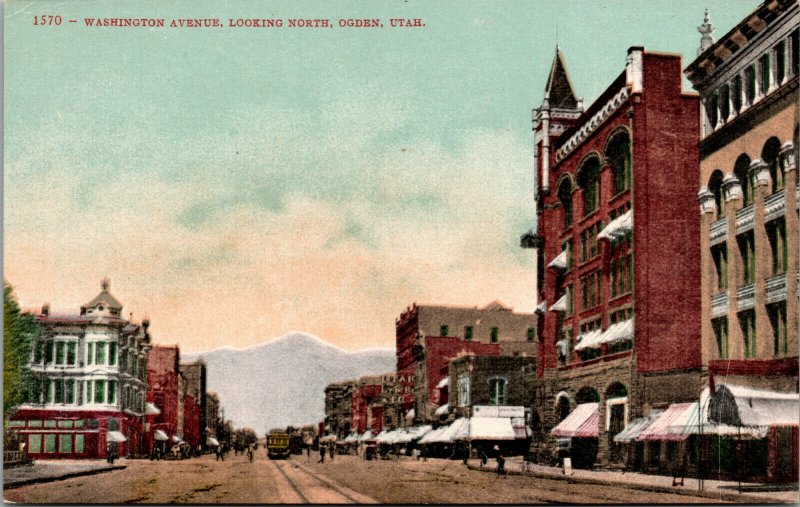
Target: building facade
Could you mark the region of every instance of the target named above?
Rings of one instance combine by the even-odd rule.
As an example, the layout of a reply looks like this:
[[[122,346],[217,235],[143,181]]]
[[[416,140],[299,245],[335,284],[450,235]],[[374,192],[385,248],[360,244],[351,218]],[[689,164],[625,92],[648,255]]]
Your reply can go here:
[[[703,371],[719,382],[781,393],[797,393],[798,389],[798,175],[798,29],[800,9],[795,1],[778,0],[763,3],[720,39],[702,45],[697,58],[684,71],[701,97],[698,198],[701,223],[700,245],[702,300],[701,313]],[[770,479],[797,479],[797,421],[792,428],[775,429],[768,440],[769,463],[766,472]],[[778,449],[793,449],[794,465],[777,466]],[[701,28],[709,34],[714,30],[707,19]]]
[[[396,322],[397,382],[402,411],[406,416],[413,410],[412,416],[405,419],[416,424],[432,422],[439,405],[433,401],[438,395],[437,385],[446,374],[447,365],[449,360],[463,353],[473,353],[477,355],[521,355],[534,356],[536,349],[536,314],[517,313],[499,303],[495,302],[483,308],[414,305],[406,310]]]
[[[166,451],[171,444],[173,437],[182,435],[184,411],[183,401],[184,393],[184,383],[179,371],[180,353],[178,346],[153,346],[148,353],[148,359],[147,380],[149,388],[147,400],[157,408],[160,413],[151,415],[148,419],[150,426],[151,439],[148,450],[152,451],[154,445],[159,445],[165,447],[161,451]],[[157,442],[166,442],[163,444],[157,444]]]
[[[180,363],[179,370],[185,381],[185,391],[183,400],[184,410],[183,438],[194,449],[205,446],[206,438],[206,364],[201,358],[191,363]]]
[[[352,414],[352,399],[353,393],[357,385],[357,381],[349,381],[337,382],[327,385],[325,391],[325,428],[328,433],[335,435],[339,438],[343,438],[350,434],[351,430]]]
[[[691,182],[698,169],[697,134],[698,96],[682,93],[681,56],[646,51],[643,47],[631,47],[628,52],[624,70],[586,110],[574,92],[562,54],[557,47],[541,106],[533,111],[534,151],[536,178],[537,227],[521,238],[522,246],[537,248],[540,295],[536,385],[534,391],[535,433],[531,450],[541,461],[549,461],[556,453],[556,442],[549,432],[580,404],[597,403],[599,425],[593,433],[595,449],[590,461],[605,465],[623,460],[623,449],[612,439],[631,419],[676,402],[695,400],[700,383],[700,311],[699,220]]]
[[[18,430],[25,443],[28,454],[34,459],[81,458],[105,458],[109,447],[120,456],[142,455],[145,451],[144,420],[148,386],[146,381],[147,353],[150,348],[149,321],[145,320],[137,324],[121,317],[122,305],[109,291],[110,282],[104,279],[101,292],[76,313],[62,314],[51,313],[47,304],[35,317],[42,331],[33,348],[30,367],[38,382],[34,398],[19,408],[9,422],[9,426]]]
[[[449,413],[448,420],[464,417],[468,418],[474,416],[472,408],[476,406],[521,406],[530,409],[532,402],[531,397],[535,380],[536,361],[534,357],[510,356],[478,356],[469,354],[450,360],[447,381]]]

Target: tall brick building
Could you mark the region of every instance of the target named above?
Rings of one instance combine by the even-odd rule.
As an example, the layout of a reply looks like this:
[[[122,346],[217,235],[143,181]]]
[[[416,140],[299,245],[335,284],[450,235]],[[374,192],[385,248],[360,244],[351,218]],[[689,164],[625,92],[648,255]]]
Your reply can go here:
[[[194,448],[205,445],[206,439],[206,364],[201,358],[194,362],[180,364],[180,371],[185,380],[184,411],[184,439]]]
[[[407,415],[413,410],[412,416],[403,419],[407,423],[427,423],[435,420],[434,413],[439,405],[433,401],[438,399],[437,385],[447,374],[448,361],[464,352],[479,355],[523,355],[534,356],[536,349],[536,315],[516,313],[496,301],[483,308],[414,305],[406,310],[396,322],[397,379],[403,412]]]
[[[597,403],[596,456],[589,459],[605,464],[622,460],[623,449],[611,439],[633,418],[676,402],[696,400],[700,382],[701,351],[700,338],[699,242],[700,222],[696,212],[697,137],[698,97],[682,93],[681,56],[646,51],[640,46],[628,50],[625,68],[591,106],[584,110],[582,101],[576,97],[560,50],[556,50],[541,106],[533,111],[537,228],[522,237],[522,246],[538,248],[538,280],[541,293],[534,414],[536,430],[532,450],[542,461],[552,457],[556,444],[549,431],[581,403]]]

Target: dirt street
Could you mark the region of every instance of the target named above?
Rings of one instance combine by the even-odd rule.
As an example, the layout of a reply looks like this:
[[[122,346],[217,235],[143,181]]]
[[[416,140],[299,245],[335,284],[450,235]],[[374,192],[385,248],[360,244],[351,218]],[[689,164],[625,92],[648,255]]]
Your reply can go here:
[[[254,463],[249,463],[245,456],[232,456],[224,462],[215,462],[213,455],[182,461],[162,461],[126,460],[127,468],[123,470],[6,490],[5,500],[27,503],[193,503],[424,503],[624,503],[708,503],[710,499],[683,495],[661,494],[603,486],[597,486],[511,475],[502,480],[491,473],[469,470],[460,461],[438,460],[420,461],[404,458],[400,461],[366,461],[353,456],[337,456],[334,462],[317,463],[317,459],[298,455],[287,461],[268,461],[263,452],[258,452]]]

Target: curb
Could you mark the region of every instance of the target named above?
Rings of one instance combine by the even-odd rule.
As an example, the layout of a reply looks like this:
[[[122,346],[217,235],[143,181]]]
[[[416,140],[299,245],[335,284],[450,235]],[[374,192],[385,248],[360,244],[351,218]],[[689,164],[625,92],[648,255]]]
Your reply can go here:
[[[116,465],[114,466],[97,469],[74,472],[56,476],[50,476],[26,479],[14,482],[3,482],[3,489],[12,489],[28,485],[58,481],[71,478],[98,474],[118,470],[125,469],[128,465]]]
[[[694,496],[740,503],[790,504],[795,502],[789,502],[769,497],[755,495],[748,493],[714,492],[703,490],[696,490],[682,489],[653,485],[640,484],[598,479],[569,476],[536,472],[526,472],[507,470],[508,475],[516,475],[555,480],[562,480],[572,484],[586,484],[612,486],[657,493],[666,493],[690,496]],[[486,468],[477,465],[467,464],[468,469],[486,472],[494,472],[494,468],[490,467]]]

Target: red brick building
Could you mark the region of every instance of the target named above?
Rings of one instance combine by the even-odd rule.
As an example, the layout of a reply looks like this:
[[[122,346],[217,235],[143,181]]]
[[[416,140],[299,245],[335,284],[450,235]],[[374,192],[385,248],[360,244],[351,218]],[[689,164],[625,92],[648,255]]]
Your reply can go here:
[[[622,460],[623,449],[611,439],[634,417],[679,401],[695,401],[701,378],[699,227],[695,198],[698,163],[698,96],[682,92],[681,56],[646,51],[640,46],[628,50],[626,67],[587,110],[575,95],[561,52],[557,48],[541,106],[534,111],[537,229],[522,237],[522,246],[538,248],[540,304],[534,420],[537,431],[532,449],[543,461],[551,457],[556,444],[549,431],[581,403],[598,402],[599,418],[596,446],[591,452],[601,464]]]
[[[371,382],[367,381],[354,389],[352,396],[351,418],[352,417],[351,429],[357,433],[362,434],[370,429],[374,435],[378,433],[382,430],[382,417],[375,418],[375,414],[369,409],[372,401],[380,397],[382,390],[382,385],[378,382]]]
[[[152,437],[149,443],[150,451],[155,442],[160,441],[165,442],[164,435],[168,438],[168,442],[162,445],[169,446],[172,438],[180,433],[184,414],[182,382],[179,370],[180,352],[178,346],[154,346],[149,352],[147,378],[150,389],[148,393],[148,402],[152,403],[161,413],[148,416]],[[155,431],[163,432],[163,436]]]

